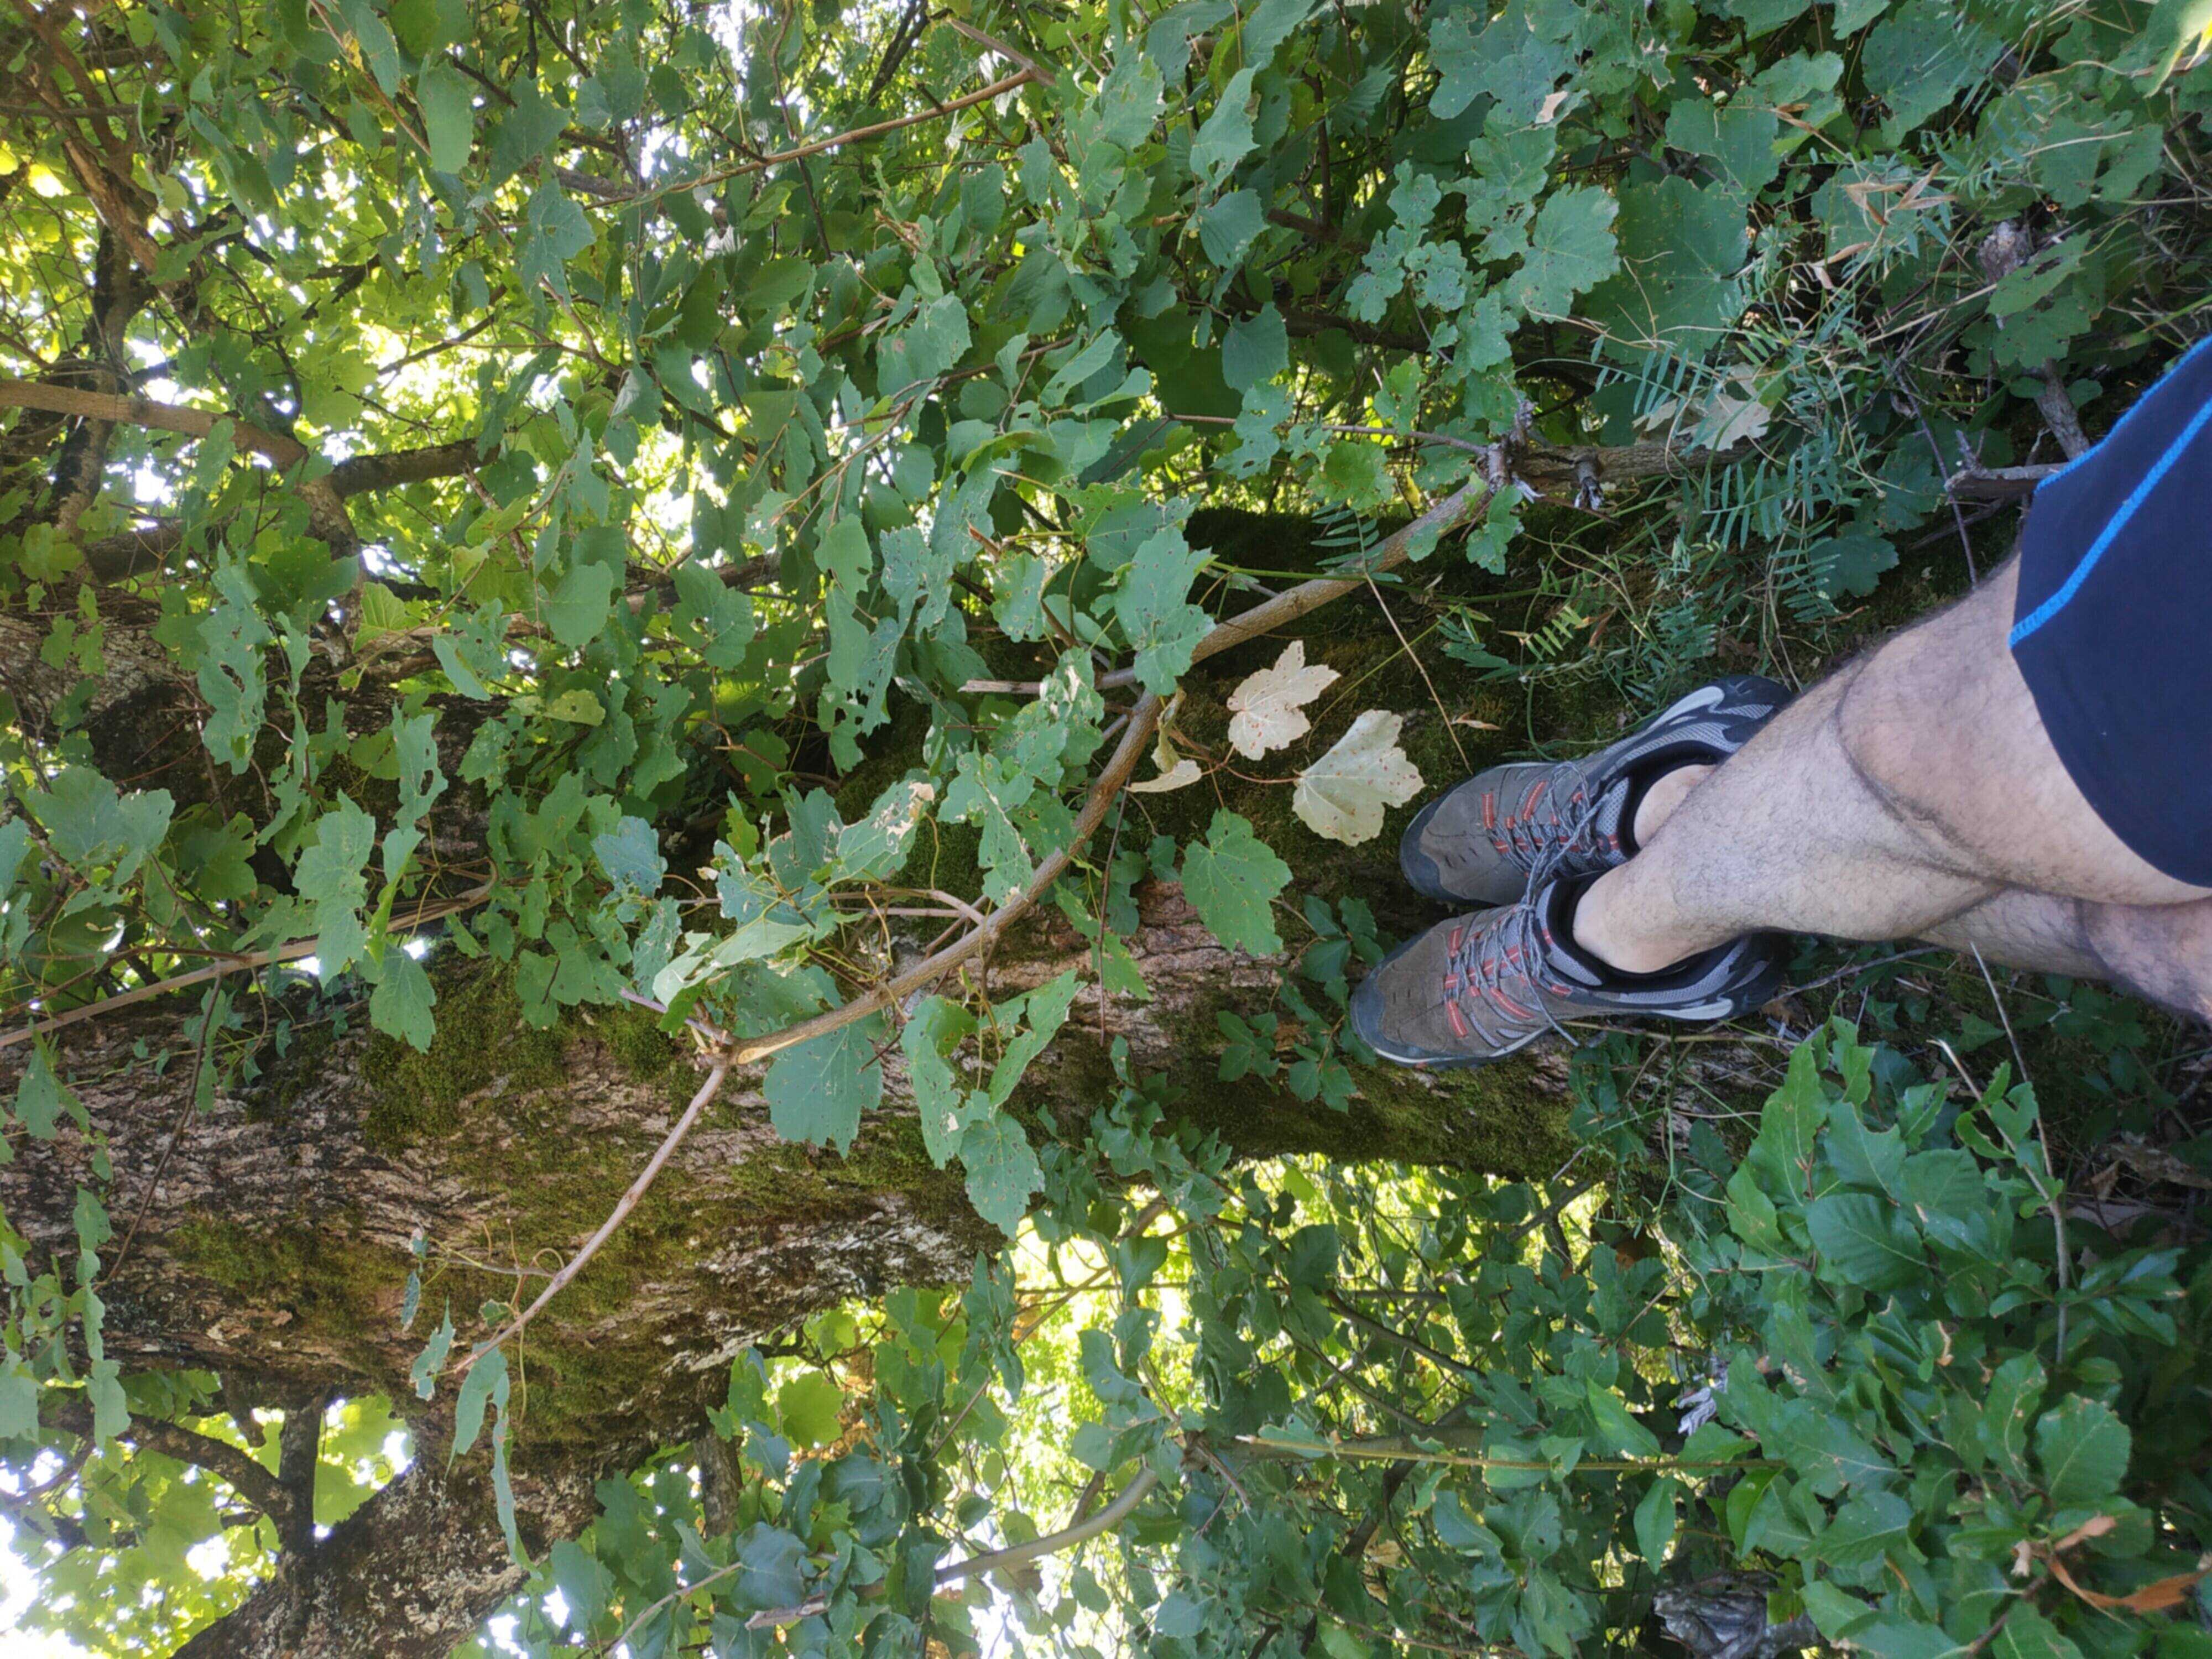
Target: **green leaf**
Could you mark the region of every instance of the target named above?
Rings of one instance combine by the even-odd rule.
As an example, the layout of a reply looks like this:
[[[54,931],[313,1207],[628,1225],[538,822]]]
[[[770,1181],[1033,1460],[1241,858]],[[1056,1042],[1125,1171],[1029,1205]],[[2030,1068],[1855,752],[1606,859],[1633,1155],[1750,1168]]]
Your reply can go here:
[[[843,1389],[824,1371],[811,1369],[789,1380],[778,1389],[775,1398],[778,1424],[783,1435],[798,1446],[811,1448],[830,1444],[842,1434],[840,1415],[847,1401]]]
[[[1190,665],[1193,649],[1211,629],[1211,619],[1203,609],[1186,601],[1190,585],[1212,556],[1207,551],[1188,548],[1179,529],[1158,532],[1139,546],[1115,595],[1115,611],[1126,637],[1137,653],[1135,669],[1145,688],[1156,695],[1167,696]]]
[[[129,1425],[130,1416],[127,1398],[120,1382],[118,1362],[111,1357],[96,1359],[88,1370],[85,1391],[94,1407],[94,1431],[96,1443],[105,1445],[124,1432]]]
[[[457,70],[441,63],[424,70],[416,79],[416,98],[422,114],[431,166],[437,172],[458,174],[466,164],[474,137],[473,86]]]
[[[1248,819],[1222,808],[1213,815],[1206,839],[1185,849],[1182,864],[1183,890],[1207,927],[1225,947],[1260,956],[1271,955],[1283,948],[1271,915],[1272,902],[1291,881],[1292,871],[1266,844],[1258,840]]]
[[[967,1188],[977,1212],[1012,1238],[1028,1209],[1029,1197],[1043,1185],[1041,1167],[1018,1121],[1005,1111],[995,1111],[968,1127],[961,1138],[959,1155],[967,1173]]]
[[[1224,271],[1233,270],[1241,262],[1246,250],[1266,226],[1265,210],[1260,196],[1253,191],[1241,190],[1227,193],[1195,216],[1200,246],[1207,258]]]
[[[1243,392],[1275,377],[1288,367],[1288,342],[1285,325],[1280,313],[1271,302],[1256,317],[1233,323],[1224,336],[1222,347],[1222,370],[1224,379],[1231,388]]]
[[[1807,1210],[1807,1222],[1814,1244],[1822,1255],[1822,1273],[1869,1291],[1881,1291],[1905,1285],[1926,1272],[1926,1265],[1916,1230],[1909,1220],[1887,1201],[1864,1193],[1831,1192],[1814,1200]]]
[[[843,1148],[852,1145],[864,1114],[880,1103],[884,1076],[873,1052],[882,1039],[881,1017],[871,1016],[778,1053],[771,1061],[763,1085],[774,1128],[783,1139]]]
[[[1875,1188],[1893,1204],[1905,1198],[1904,1171],[1906,1152],[1901,1136],[1894,1128],[1875,1133],[1867,1128],[1856,1107],[1848,1099],[1839,1099],[1830,1104],[1827,1153],[1839,1176],[1852,1185]]]
[[[1756,196],[1778,175],[1783,163],[1775,149],[1781,122],[1772,109],[1717,106],[1704,99],[1677,99],[1669,108],[1664,137],[1670,147],[1712,160],[1723,181],[1747,202]]]
[[[1863,1488],[1854,1493],[1814,1542],[1818,1558],[1837,1571],[1853,1572],[1872,1566],[1892,1553],[1910,1559],[1908,1539],[1913,1516],[1911,1504],[1894,1492]]]
[[[507,1366],[503,1349],[493,1348],[476,1360],[465,1375],[456,1401],[453,1440],[448,1462],[465,1455],[479,1437],[488,1404],[496,1403],[503,1413],[508,1389]]]
[[[75,1103],[53,1071],[46,1043],[42,1039],[34,1042],[32,1055],[19,1080],[14,1103],[15,1115],[35,1139],[50,1140],[56,1136],[61,1110]]]
[[[1950,105],[1960,91],[1979,80],[1996,61],[2003,48],[2002,41],[1944,0],[1911,0],[1869,33],[1862,49],[1861,69],[1869,90],[1886,103],[1893,112],[1885,130],[1893,141]]]
[[[653,825],[645,818],[626,814],[615,830],[593,837],[593,853],[603,870],[618,890],[650,896],[659,890],[666,868]]]
[[[571,650],[580,649],[595,639],[609,617],[616,576],[611,568],[596,562],[574,564],[544,602],[541,613],[547,628],[557,643]]]
[[[919,825],[925,820],[936,793],[932,783],[915,776],[890,784],[876,799],[866,817],[842,829],[837,840],[836,860],[839,875],[845,879],[884,879],[902,866]]]
[[[2009,1614],[1990,1648],[1995,1659],[2082,1659],[2081,1649],[2033,1607],[2023,1602],[2008,1609]]]
[[[422,964],[404,948],[394,947],[386,951],[370,1003],[371,1024],[379,1030],[404,1040],[418,1051],[428,1053],[435,1029],[432,1009],[436,1000],[434,988]]]
[[[437,1378],[442,1371],[456,1334],[448,1304],[440,1324],[410,1365],[410,1380],[419,1398],[427,1401],[434,1395]]]
[[[2027,1458],[2030,1425],[2034,1420],[2047,1382],[2044,1370],[2034,1353],[2013,1354],[1996,1368],[1984,1393],[1980,1418],[1980,1437],[1984,1450],[2001,1472],[2023,1482],[2030,1478]]]
[[[1756,1176],[1762,1190],[1777,1201],[1796,1201],[1802,1197],[1814,1159],[1816,1139],[1826,1117],[1826,1097],[1820,1073],[1820,1061],[1814,1043],[1805,1042],[1791,1053],[1784,1084],[1770,1096],[1762,1110],[1760,1127],[1745,1164]]]
[[[1655,1571],[1664,1565],[1676,1528],[1680,1483],[1669,1476],[1656,1479],[1634,1510],[1633,1527],[1639,1553]]]
[[[27,1365],[11,1359],[0,1372],[0,1442],[34,1435],[39,1428],[38,1402],[40,1391],[37,1380]]]
[[[1251,150],[1255,141],[1250,104],[1255,70],[1249,65],[1231,76],[1215,107],[1196,133],[1189,151],[1190,166],[1198,178],[1209,185],[1216,184]]]
[[[17,873],[31,847],[29,828],[21,818],[11,818],[0,824],[0,897],[4,897],[13,886]]]
[[[1621,187],[1614,229],[1622,270],[1589,294],[1582,312],[1616,340],[1638,349],[1663,346],[1682,356],[1697,356],[1711,348],[1742,311],[1744,298],[1735,279],[1749,248],[1748,228],[1743,199],[1728,188],[1697,186],[1680,176]]]
[[[2129,1428],[2102,1402],[2069,1395],[2037,1421],[2034,1445],[2045,1490],[2058,1506],[2096,1504],[2117,1492],[2125,1475],[2133,1444]]]
[[[1598,1440],[1604,1448],[1620,1455],[1639,1458],[1656,1457],[1662,1449],[1656,1436],[1632,1413],[1620,1395],[1591,1379],[1584,1389],[1589,1411],[1596,1427]]]
[[[1592,187],[1557,191],[1548,198],[1529,228],[1529,244],[1520,269],[1506,282],[1506,301],[1534,318],[1566,317],[1574,298],[1610,276],[1620,266],[1612,228],[1619,207],[1611,191]]]
[[[1152,1620],[1154,1634],[1172,1638],[1188,1638],[1197,1636],[1203,1629],[1206,1622],[1206,1607],[1198,1599],[1181,1590],[1170,1594],[1160,1604]]]
[[[325,985],[365,953],[369,940],[358,914],[367,896],[363,868],[374,848],[374,820],[343,794],[337,804],[317,820],[315,843],[302,852],[294,872],[295,887],[301,898],[312,907],[318,934],[316,965],[319,980]]]
[[[1828,538],[1814,545],[1806,556],[1822,593],[1832,598],[1844,594],[1863,598],[1873,594],[1881,574],[1895,568],[1899,560],[1894,546],[1887,538],[1878,535],[1853,533]]]

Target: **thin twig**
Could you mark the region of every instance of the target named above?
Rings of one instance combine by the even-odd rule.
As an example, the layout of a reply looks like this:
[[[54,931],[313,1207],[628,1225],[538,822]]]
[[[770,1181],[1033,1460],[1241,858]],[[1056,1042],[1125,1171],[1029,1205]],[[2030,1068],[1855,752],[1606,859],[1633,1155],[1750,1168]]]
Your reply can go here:
[[[107,997],[0,1036],[0,1048],[27,1041],[41,1035],[234,973],[301,960],[316,954],[318,940],[308,938],[264,951],[229,956],[206,967]],[[488,883],[450,900],[419,908],[407,924],[413,928],[483,904],[492,896],[496,884]]]
[[[576,1276],[611,1236],[649,1188],[722,1086],[731,1062],[726,1054],[718,1054],[705,1080],[642,1170],[599,1228],[564,1267],[556,1272],[534,1302],[489,1340],[479,1346],[451,1369],[465,1372],[479,1359],[520,1333],[548,1303]]]

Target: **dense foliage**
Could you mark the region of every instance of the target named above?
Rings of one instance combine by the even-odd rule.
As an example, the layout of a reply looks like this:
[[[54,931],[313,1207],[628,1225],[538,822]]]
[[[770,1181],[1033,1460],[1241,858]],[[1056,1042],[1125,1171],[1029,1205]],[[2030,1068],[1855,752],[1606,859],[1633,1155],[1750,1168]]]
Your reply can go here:
[[[2033,1091],[2001,1064],[1976,1099],[1837,1023],[1797,1046],[1739,1162],[1701,1121],[1660,1185],[1625,1049],[1594,1056],[1585,1079],[1580,1183],[1376,1181],[1345,1170],[1237,1171],[1218,1147],[1164,1132],[1159,1105],[1133,1088],[1051,1166],[1028,1298],[988,1266],[958,1299],[894,1295],[878,1316],[822,1320],[773,1396],[756,1355],[734,1368],[723,1428],[743,1449],[742,1492],[726,1537],[700,1537],[688,1458],[604,1488],[607,1515],[580,1546],[559,1545],[522,1607],[514,1636],[532,1652],[620,1632],[637,1653],[672,1651],[704,1633],[718,1652],[917,1652],[926,1634],[958,1649],[1013,1617],[1059,1652],[1577,1654],[1652,1640],[1662,1625],[1698,1654],[1839,1644],[1905,1659],[1991,1650],[2008,1659],[2212,1650],[2197,1588],[2212,1565],[2212,1251],[2062,1243],[2068,1224]],[[1136,1510],[1117,1553],[1024,1563],[1043,1471],[1095,1507],[1102,1485],[1163,1494]],[[1000,1543],[998,1595],[981,1590],[975,1538]],[[1140,1209],[1113,1194],[1132,1176],[1160,1194]],[[1595,1231],[1586,1190],[1602,1179],[1613,1194]]]
[[[1177,723],[1194,665],[1322,605],[1382,605],[1422,676],[1651,696],[1721,661],[1800,669],[1849,636],[1908,549],[1976,568],[2018,499],[2193,337],[2208,271],[2202,0],[1520,0],[1488,3],[685,4],[684,0],[280,0],[228,7],[15,3],[0,28],[0,1010],[21,1073],[1,1146],[79,1138],[94,1148],[69,1240],[0,1232],[9,1510],[51,1586],[40,1618],[111,1651],[179,1639],[391,1474],[386,1402],[351,1401],[288,1460],[307,1410],[237,1404],[198,1372],[128,1374],[104,1349],[101,1295],[134,1231],[70,1077],[70,1031],[161,994],[184,1000],[175,1042],[139,1058],[189,1076],[194,1110],[332,1019],[427,1049],[451,971],[504,975],[532,1027],[633,998],[712,1060],[679,1137],[735,1067],[761,1064],[776,1133],[847,1151],[902,1077],[927,1151],[1012,1248],[957,1297],[923,1288],[820,1316],[776,1370],[741,1360],[719,1427],[740,1462],[716,1475],[688,1450],[605,1486],[593,1532],[543,1551],[514,1640],[904,1653],[1013,1616],[1101,1650],[1592,1652],[1752,1594],[1749,1647],[1821,1639],[1907,1658],[2204,1653],[2209,1264],[2199,1224],[2151,1206],[2084,1245],[2026,1088],[1949,1093],[1912,1030],[1805,1036],[1750,1134],[1650,1110],[1650,1054],[1610,1044],[1578,1061],[1584,1162],[1550,1185],[1237,1162],[1126,1066],[1083,1136],[1054,1136],[1018,1110],[1023,1077],[1088,996],[1144,998],[1134,889],[1172,881],[1223,946],[1299,959],[1263,1012],[1221,1018],[1219,1071],[1340,1109],[1363,1085],[1342,999],[1379,942],[1358,896],[1291,890],[1317,848],[1370,841],[1422,784],[1395,711],[1271,647],[1228,735]],[[418,1388],[460,1458],[481,1440],[514,1552],[509,1447],[526,1433],[529,1273],[519,1292],[471,1309],[409,1281]],[[994,998],[973,965],[1035,911],[1090,941],[1090,969]],[[2106,1042],[2104,1124],[2146,1130],[2184,1090],[2166,1038]],[[1111,1527],[932,1585],[958,1557],[1033,1537],[1072,1456]],[[1208,541],[1200,507],[1303,514],[1326,562]],[[2104,1033],[2130,1019],[2065,987],[2053,1008]],[[1675,1394],[1705,1383],[1718,1417],[1686,1435]]]

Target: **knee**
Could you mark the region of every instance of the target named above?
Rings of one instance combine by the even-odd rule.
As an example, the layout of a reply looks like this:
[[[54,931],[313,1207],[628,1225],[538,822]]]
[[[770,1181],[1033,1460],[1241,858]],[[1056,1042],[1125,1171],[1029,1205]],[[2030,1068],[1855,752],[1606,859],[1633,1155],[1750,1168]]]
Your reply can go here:
[[[2212,1023],[2212,899],[2177,905],[2150,907],[2095,905],[2086,907],[2085,932],[2093,949],[2118,980],[2165,1006]]]
[[[1934,831],[1947,848],[1956,840],[1945,826],[1938,783],[1950,770],[1941,728],[1926,717],[1926,706],[1913,690],[1912,665],[1897,659],[1910,653],[1909,639],[1894,640],[1854,662],[1839,678],[1831,721],[1838,749],[1859,784],[1892,818],[1920,832]]]

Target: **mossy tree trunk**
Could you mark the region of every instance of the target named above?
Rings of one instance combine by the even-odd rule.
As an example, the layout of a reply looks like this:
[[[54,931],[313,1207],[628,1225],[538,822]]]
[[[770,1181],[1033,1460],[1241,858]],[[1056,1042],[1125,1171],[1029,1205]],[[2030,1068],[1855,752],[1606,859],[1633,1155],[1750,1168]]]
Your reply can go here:
[[[447,1475],[440,1449],[448,1399],[417,1408],[407,1370],[447,1304],[465,1341],[488,1334],[477,1309],[531,1290],[599,1223],[697,1082],[692,1057],[635,1009],[582,1010],[551,1032],[530,1030],[499,973],[436,957],[438,1037],[426,1056],[369,1034],[362,1010],[297,988],[252,1013],[252,1078],[191,1109],[198,1002],[137,1004],[58,1034],[63,1072],[109,1147],[118,1248],[105,1288],[107,1350],[136,1366],[205,1368],[256,1389],[386,1395],[416,1418],[415,1467],[192,1644],[193,1653],[437,1654],[466,1636],[517,1581],[490,1516],[480,1452]],[[816,1310],[897,1284],[961,1280],[996,1234],[968,1207],[960,1176],[929,1163],[896,1052],[886,1057],[887,1102],[843,1157],[778,1140],[754,1073],[738,1078],[611,1244],[528,1330],[516,1398],[515,1470],[526,1540],[540,1548],[589,1520],[591,1481],[698,1434],[735,1353]],[[1169,1077],[1184,1112],[1247,1158],[1302,1152],[1543,1176],[1565,1158],[1561,1063],[1551,1054],[1442,1078],[1364,1071],[1350,1110],[1301,1103],[1270,1083],[1217,1080],[1218,1012],[1266,1009],[1286,963],[1224,951],[1168,882],[1141,884],[1132,948],[1150,998],[1082,994],[1067,1028],[1033,1070],[1019,1104],[1041,1134],[1079,1127],[1107,1099],[1109,1043],[1126,1038],[1135,1066]],[[1504,754],[1524,720],[1520,693],[1441,687],[1442,708],[1370,605],[1308,620],[1309,652],[1344,675],[1316,712],[1315,735],[1274,771],[1285,780],[1368,706],[1405,711],[1407,748],[1433,784]],[[1129,797],[1119,843],[1197,836],[1224,804],[1250,817],[1297,872],[1292,895],[1361,896],[1399,933],[1431,920],[1395,881],[1395,813],[1378,840],[1356,849],[1318,840],[1288,813],[1288,787],[1222,774],[1177,794]],[[76,1187],[91,1182],[89,1148],[68,1131],[0,1166],[0,1208],[37,1249],[66,1245]],[[1090,948],[1055,911],[1042,908],[981,968],[994,994],[1011,994],[1085,960]],[[1219,753],[1228,690],[1281,648],[1266,641],[1212,662],[1190,683],[1178,731]],[[428,1245],[422,1315],[403,1330],[400,1298],[416,1236]],[[931,885],[959,885],[960,851],[949,836],[929,849]],[[27,1048],[0,1049],[0,1087],[12,1088]],[[890,744],[877,760],[895,775],[908,763]],[[1282,931],[1296,950],[1304,929],[1286,913]],[[434,1561],[415,1541],[443,1539]]]

